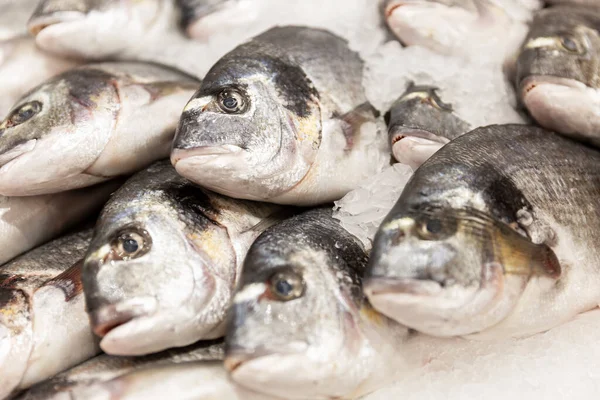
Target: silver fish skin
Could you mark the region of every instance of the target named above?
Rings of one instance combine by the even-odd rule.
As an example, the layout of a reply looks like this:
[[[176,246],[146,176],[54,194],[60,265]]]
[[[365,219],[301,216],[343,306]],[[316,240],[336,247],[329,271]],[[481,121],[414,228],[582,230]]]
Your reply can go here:
[[[360,286],[368,255],[358,240],[347,232],[332,218],[330,209],[315,209],[291,218],[271,228],[261,235],[252,246],[246,259],[239,288],[235,296],[226,338],[226,365],[234,382],[257,392],[289,399],[350,399],[357,398],[388,383],[399,368],[403,368],[405,358],[395,352],[407,337],[407,329],[373,310],[363,294]]]
[[[99,355],[32,387],[16,396],[14,400],[41,400],[84,399],[89,400],[99,398],[104,399],[106,395],[106,390],[114,390],[114,397],[107,397],[113,399],[122,399],[127,393],[127,385],[117,385],[118,382],[128,383],[127,374],[136,374],[138,370],[143,373],[147,369],[170,367],[192,363],[204,363],[210,371],[214,368],[215,362],[222,360],[224,356],[222,339],[213,341],[202,341],[186,347],[167,350],[162,352],[146,356],[132,357],[113,356],[105,354]],[[153,389],[160,389],[155,385],[160,385],[161,381],[155,381]],[[120,377],[124,377],[124,381],[120,381]],[[117,393],[124,390],[125,393]]]
[[[453,112],[452,105],[443,101],[437,92],[438,88],[434,86],[422,85],[415,85],[412,81],[405,92],[396,101],[386,115],[386,120],[388,127],[388,135],[394,157],[400,162],[416,169],[434,153],[451,140],[469,131],[470,125]]]
[[[38,0],[3,0],[0,3],[0,43],[6,40],[13,39],[17,37],[27,35],[26,23],[39,2]]]
[[[185,102],[198,86],[200,82],[177,70],[150,63],[127,62],[90,64],[70,70],[47,81],[23,96],[0,124],[0,194],[8,196],[21,196],[54,193],[88,186],[114,177],[132,173],[168,155],[176,124]]]
[[[223,32],[229,29],[251,24],[257,18],[257,13],[251,12],[257,0],[175,0],[181,11],[181,24],[187,35],[195,40],[206,41],[216,32]]]
[[[375,128],[378,114],[367,102],[361,82],[363,63],[357,54],[349,49],[346,41],[324,30],[302,27],[289,26],[272,28],[230,52],[218,61],[206,76],[200,89],[187,104],[181,117],[171,155],[171,161],[180,174],[201,185],[231,197],[299,205],[312,205],[338,199],[366,178],[375,174],[389,164],[389,151],[384,132]]]
[[[55,54],[91,60],[100,60],[127,55],[132,48],[136,48],[152,37],[162,34],[176,26],[178,16],[173,0],[140,0],[132,1],[110,0],[41,0],[37,8],[29,20],[28,29],[35,37],[36,43],[40,48]]]
[[[532,116],[540,125],[571,137],[600,146],[600,123],[597,116],[600,111],[600,70],[598,66],[600,59],[600,8],[569,5],[551,7],[538,12],[534,18],[530,32],[522,48],[517,65],[517,85],[520,99]]]
[[[377,310],[412,328],[436,336],[476,336],[483,339],[492,339],[523,336],[545,331],[597,306],[600,300],[600,250],[595,244],[599,238],[595,228],[600,222],[600,152],[541,128],[523,125],[493,125],[474,130],[452,141],[436,153],[416,171],[376,235],[364,285],[365,292]]]
[[[91,228],[62,237],[31,251],[0,268],[0,398],[4,398],[13,391],[25,388],[50,377],[91,357],[99,352],[96,340],[91,330],[84,306],[81,281],[81,261],[89,243],[92,233]]]
[[[120,182],[111,181],[93,187],[49,195],[18,197],[8,197],[0,196],[0,266],[18,255],[56,237],[71,227],[91,216],[101,208],[114,190],[118,188]]]
[[[87,306],[94,331],[103,338],[100,345],[108,354],[127,355],[147,354],[176,346],[183,346],[200,340],[220,337],[224,334],[225,318],[247,250],[259,234],[271,224],[283,218],[283,206],[231,199],[198,187],[179,176],[167,160],[155,164],[135,175],[116,192],[104,208],[97,223],[93,240],[85,259],[83,278]]]

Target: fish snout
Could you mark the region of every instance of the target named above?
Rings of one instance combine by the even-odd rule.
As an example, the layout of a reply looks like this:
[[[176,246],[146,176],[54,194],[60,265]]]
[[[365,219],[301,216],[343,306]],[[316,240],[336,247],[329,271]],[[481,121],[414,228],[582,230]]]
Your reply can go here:
[[[43,0],[34,12],[28,22],[27,27],[31,34],[36,35],[46,28],[50,26],[62,23],[76,21],[84,19],[88,11],[83,1],[71,0],[67,1]]]

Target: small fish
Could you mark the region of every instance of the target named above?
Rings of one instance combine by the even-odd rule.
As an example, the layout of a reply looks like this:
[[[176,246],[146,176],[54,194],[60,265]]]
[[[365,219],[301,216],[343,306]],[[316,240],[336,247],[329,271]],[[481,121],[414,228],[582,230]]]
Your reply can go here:
[[[85,312],[81,281],[81,262],[92,234],[91,228],[62,237],[31,251],[0,268],[0,399],[17,389],[22,389],[48,378],[93,356],[99,352],[96,341],[92,332]]]
[[[406,91],[392,106],[386,117],[389,137],[394,157],[400,162],[416,169],[434,153],[451,140],[465,133],[470,130],[470,125],[454,113],[451,104],[444,103],[437,93],[438,88],[433,86],[415,85],[411,81]]]
[[[188,36],[194,39],[206,41],[216,32],[222,33],[230,29],[248,25],[256,20],[257,14],[254,7],[257,0],[177,0],[177,4],[181,9],[181,23]]]
[[[154,64],[129,62],[90,64],[70,70],[53,78],[24,95],[0,124],[0,195],[18,196],[53,193],[88,186],[118,176],[132,173],[168,155],[175,127],[182,108],[188,98],[199,85],[198,81],[181,72]]]
[[[523,336],[545,331],[597,306],[600,301],[600,250],[598,246],[600,219],[600,152],[540,128],[523,125],[493,125],[474,130],[452,141],[436,153],[417,170],[405,188],[399,200],[383,222],[375,238],[364,286],[365,292],[376,309],[401,323],[428,334],[440,336],[476,335],[482,338],[501,338]]]
[[[118,188],[120,182],[111,181],[88,188],[70,191],[49,195],[18,197],[8,197],[0,196],[0,265],[1,265],[18,255],[56,237],[68,229],[90,216],[101,208],[112,192]]]
[[[600,112],[600,71],[598,67],[600,60],[600,8],[566,5],[544,9],[536,14],[530,32],[519,56],[517,66],[517,85],[521,100],[532,116],[540,125],[568,136],[600,146],[600,120],[597,116]]]
[[[198,187],[177,174],[168,161],[162,161],[135,175],[114,194],[101,213],[83,268],[83,280],[88,310],[93,329],[102,339],[100,346],[107,353],[121,355],[147,354],[171,347],[187,345],[201,339],[211,339],[223,336],[225,315],[238,279],[245,254],[256,237],[270,225],[283,218],[285,214],[282,206],[230,199]]]
[[[207,188],[232,197],[286,204],[311,205],[339,199],[365,179],[382,170],[390,160],[385,134],[378,126],[378,113],[367,101],[362,84],[363,63],[357,54],[349,49],[346,41],[324,30],[290,26],[273,28],[236,48],[218,61],[208,73],[200,89],[187,104],[181,117],[170,160],[181,175]]]
[[[226,365],[234,382],[255,391],[288,399],[355,399],[387,384],[405,361],[403,356],[395,352],[407,337],[407,329],[373,310],[361,291],[361,280],[367,261],[367,254],[358,240],[346,231],[332,218],[330,209],[315,209],[291,218],[271,228],[261,235],[252,246],[245,261],[240,286],[235,296],[226,338]]]

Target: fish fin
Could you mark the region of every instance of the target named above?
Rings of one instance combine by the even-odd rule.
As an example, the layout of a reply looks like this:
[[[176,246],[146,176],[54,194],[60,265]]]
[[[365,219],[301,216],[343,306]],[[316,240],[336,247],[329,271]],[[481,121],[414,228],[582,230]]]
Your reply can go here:
[[[346,140],[346,146],[344,150],[348,151],[352,149],[355,143],[355,139],[360,131],[360,127],[365,123],[373,120],[379,117],[380,115],[379,111],[372,106],[370,102],[366,102],[361,104],[352,110],[342,115],[335,117],[340,120],[344,136]]]
[[[81,259],[68,269],[55,277],[45,282],[42,287],[50,285],[61,289],[65,295],[65,301],[68,302],[83,292],[82,275],[82,267],[85,259]]]
[[[244,232],[248,232],[252,231],[257,232],[263,232],[267,229],[299,213],[302,209],[299,207],[286,207],[278,210],[264,218],[259,222]]]

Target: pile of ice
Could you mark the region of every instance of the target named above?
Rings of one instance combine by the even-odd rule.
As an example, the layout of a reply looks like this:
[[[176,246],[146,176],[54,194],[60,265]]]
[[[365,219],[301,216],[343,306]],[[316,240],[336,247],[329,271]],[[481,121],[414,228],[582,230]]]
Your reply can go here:
[[[440,344],[440,339],[424,337],[417,352],[431,355],[421,368],[405,371],[395,384],[367,396],[363,400],[379,400],[398,399],[407,400],[438,399],[453,400],[476,399],[496,400],[517,399],[539,400],[595,399],[600,391],[600,334],[600,310],[593,310],[577,316],[574,320],[544,333],[527,338],[496,342],[481,342],[458,339],[446,339],[449,343]]]

